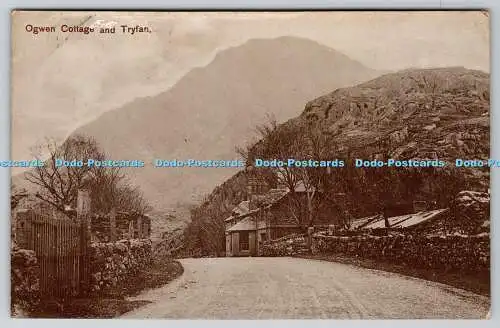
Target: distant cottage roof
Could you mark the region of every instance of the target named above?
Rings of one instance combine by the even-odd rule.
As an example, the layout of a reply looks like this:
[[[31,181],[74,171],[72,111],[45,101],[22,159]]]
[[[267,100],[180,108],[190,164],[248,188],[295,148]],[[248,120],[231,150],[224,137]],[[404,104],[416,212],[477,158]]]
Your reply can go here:
[[[259,195],[255,196],[255,205],[258,207],[265,207],[271,205],[275,203],[285,196],[285,195],[289,193],[289,191],[288,190],[278,189],[271,189],[266,193],[262,195]]]
[[[288,188],[285,189],[271,189],[264,194],[260,195],[254,195],[255,209],[250,211],[250,201],[243,201],[233,208],[231,215],[224,220],[225,222],[229,222],[235,219],[241,219],[245,217],[255,213],[259,211],[259,208],[267,207],[271,206],[279,201],[288,194],[291,192]],[[295,188],[295,192],[299,193],[307,191],[303,183],[299,182]],[[231,229],[236,228],[239,230],[246,230],[244,229],[239,229],[244,226],[238,227],[235,225],[227,231],[232,231]],[[238,225],[244,221],[244,219],[238,223]],[[255,225],[254,227],[249,230],[255,229]]]
[[[235,212],[240,215],[243,214],[247,213],[249,211],[250,205],[248,200],[245,200],[238,204],[233,210],[233,212]]]
[[[256,225],[255,220],[253,217],[247,217],[242,220],[227,230],[228,232],[235,231],[247,231],[254,230],[256,229]],[[263,228],[265,227],[264,222],[259,222],[258,225],[258,229]]]
[[[227,218],[225,220],[226,222],[231,220],[237,217],[239,217],[246,214],[250,212],[249,208],[250,206],[249,201],[242,201],[232,210],[232,214]]]

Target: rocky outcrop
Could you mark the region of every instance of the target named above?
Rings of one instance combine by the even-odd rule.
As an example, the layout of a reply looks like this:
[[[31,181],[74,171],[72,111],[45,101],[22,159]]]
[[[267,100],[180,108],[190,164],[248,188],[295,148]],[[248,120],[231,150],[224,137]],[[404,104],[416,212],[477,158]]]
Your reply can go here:
[[[35,310],[38,305],[40,300],[39,277],[39,268],[35,252],[31,250],[20,249],[14,246],[11,251],[11,316],[22,317],[29,314],[31,311]]]
[[[348,149],[353,156],[372,158],[377,154],[384,154],[390,158],[404,159],[417,158],[436,158],[453,162],[457,158],[470,158],[487,159],[489,155],[489,111],[490,107],[489,90],[489,74],[459,67],[428,69],[411,69],[388,74],[364,83],[351,87],[339,89],[309,102],[301,116],[296,121],[316,122],[322,133],[333,133],[337,143]],[[461,173],[481,181],[488,171],[469,168]]]
[[[460,191],[455,198],[453,205],[456,212],[462,216],[467,218],[474,225],[483,225],[485,221],[490,221],[490,196],[488,193],[473,191]]]
[[[426,229],[425,233],[434,235],[453,234],[473,235],[477,234],[490,232],[490,194],[482,192],[466,190],[459,192],[452,200],[449,214],[442,220],[435,221],[431,226]]]
[[[106,293],[126,285],[128,280],[142,268],[148,265],[151,262],[152,248],[151,242],[148,238],[143,240],[123,240],[113,243],[93,243],[90,248],[91,292],[96,293]]]

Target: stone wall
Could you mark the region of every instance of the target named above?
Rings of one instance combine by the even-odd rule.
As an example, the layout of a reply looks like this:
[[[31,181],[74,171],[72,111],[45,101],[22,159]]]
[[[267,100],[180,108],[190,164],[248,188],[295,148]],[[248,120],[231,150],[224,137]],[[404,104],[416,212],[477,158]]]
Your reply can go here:
[[[95,215],[91,217],[91,230],[93,241],[105,243],[112,242],[118,240],[131,238],[132,239],[143,239],[151,237],[151,218],[145,215],[131,214],[124,212],[118,212],[114,215],[110,214],[104,215]]]
[[[311,254],[316,255],[339,255],[369,259],[423,268],[443,269],[452,271],[456,270],[473,271],[490,271],[490,236],[486,233],[475,235],[438,235],[434,236],[413,234],[402,234],[398,233],[381,236],[368,235],[346,236],[330,236],[318,234],[313,235],[311,243]],[[261,249],[261,256],[295,256],[309,253],[307,246],[307,237],[303,235],[291,235],[276,240],[272,240],[264,243]]]
[[[291,256],[305,254],[309,253],[309,249],[307,245],[306,236],[303,234],[296,234],[287,236],[277,239],[269,241],[264,242],[261,247],[260,252],[261,256],[275,257],[278,256]]]
[[[91,288],[91,293],[106,293],[121,288],[127,284],[130,277],[149,264],[152,258],[152,245],[150,239],[135,239],[133,240],[123,240],[112,243],[92,243],[90,252]]]
[[[431,236],[404,234],[381,236],[364,235],[360,236],[325,236],[317,235],[313,236],[311,248],[313,254],[332,255],[343,255],[404,264],[418,267],[451,270],[490,270],[490,238],[488,233],[470,236],[464,235]]]
[[[30,250],[20,249],[14,246],[11,251],[11,315],[16,317],[28,315],[31,311],[35,310],[39,303],[40,298],[39,287],[39,268],[35,252]]]

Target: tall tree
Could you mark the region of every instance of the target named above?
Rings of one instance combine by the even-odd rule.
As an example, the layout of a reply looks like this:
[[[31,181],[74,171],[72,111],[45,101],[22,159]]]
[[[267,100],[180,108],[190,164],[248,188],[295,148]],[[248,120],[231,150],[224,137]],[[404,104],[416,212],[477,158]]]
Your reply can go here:
[[[45,165],[31,170],[25,173],[25,178],[30,182],[38,187],[36,196],[44,202],[49,204],[61,211],[65,211],[69,208],[75,208],[78,189],[83,188],[89,189],[93,211],[99,213],[107,213],[114,207],[120,210],[142,214],[150,209],[139,188],[131,185],[119,167],[99,167],[86,165],[88,158],[101,161],[106,159],[106,154],[100,148],[94,139],[86,136],[76,135],[69,138],[61,144],[49,139],[46,143],[35,148],[33,155],[36,159],[45,160]],[[60,160],[71,161],[82,161],[84,165],[60,165]]]

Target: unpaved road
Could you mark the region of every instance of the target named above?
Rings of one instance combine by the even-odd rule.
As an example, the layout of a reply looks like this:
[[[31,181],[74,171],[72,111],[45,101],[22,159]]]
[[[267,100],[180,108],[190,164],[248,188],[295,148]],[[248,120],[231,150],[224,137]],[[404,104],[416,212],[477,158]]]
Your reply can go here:
[[[444,285],[414,278],[342,264],[313,260],[293,258],[206,258],[181,260],[185,270],[183,275],[168,285],[154,290],[147,291],[135,298],[154,302],[126,314],[123,318],[216,319],[306,319],[421,318],[485,318],[491,304],[488,298]]]

